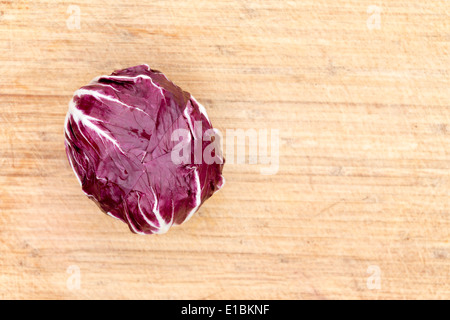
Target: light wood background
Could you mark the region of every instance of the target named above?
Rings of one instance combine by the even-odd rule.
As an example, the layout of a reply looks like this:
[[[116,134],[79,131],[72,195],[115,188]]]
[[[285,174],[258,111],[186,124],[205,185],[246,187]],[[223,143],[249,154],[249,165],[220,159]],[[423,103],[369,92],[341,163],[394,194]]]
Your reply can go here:
[[[449,198],[450,178],[450,59],[450,3],[446,1],[321,1],[221,1],[94,1],[16,0],[0,2],[0,293],[1,299],[135,299],[363,299],[450,298],[450,202]],[[260,175],[261,165],[225,165],[224,173],[228,184],[212,197],[192,220],[162,236],[132,235],[126,225],[103,214],[84,196],[66,158],[63,143],[63,121],[73,92],[96,76],[145,62],[162,72],[204,104],[213,123],[218,129],[280,129],[280,167],[277,175]],[[80,7],[80,29],[68,29],[69,5]],[[380,289],[370,290],[373,277],[374,270],[380,270]],[[80,287],[73,286],[70,270],[80,270]],[[381,9],[379,24],[368,8],[373,4]]]

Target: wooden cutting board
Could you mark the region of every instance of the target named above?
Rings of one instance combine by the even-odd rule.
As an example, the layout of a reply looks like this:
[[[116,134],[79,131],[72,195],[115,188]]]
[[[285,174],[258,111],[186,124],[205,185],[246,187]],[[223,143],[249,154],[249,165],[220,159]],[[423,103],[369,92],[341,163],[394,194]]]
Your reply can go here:
[[[450,202],[449,198],[450,178],[450,69],[450,5],[448,1],[232,1],[94,1],[16,0],[0,2],[0,298],[22,299],[345,299],[450,298]],[[64,118],[73,92],[96,76],[143,63],[160,70],[204,104],[214,125],[223,132],[233,129],[279,129],[279,169],[276,175],[261,175],[261,164],[227,164],[224,169],[227,185],[204,204],[194,218],[164,235],[140,236],[132,234],[124,224],[105,215],[83,194],[65,156],[63,128]]]

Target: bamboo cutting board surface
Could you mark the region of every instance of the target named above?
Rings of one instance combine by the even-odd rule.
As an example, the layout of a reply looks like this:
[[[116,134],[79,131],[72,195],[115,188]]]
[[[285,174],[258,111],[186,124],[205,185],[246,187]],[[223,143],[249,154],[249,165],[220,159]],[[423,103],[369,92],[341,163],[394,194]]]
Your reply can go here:
[[[450,184],[450,92],[449,88],[450,6],[448,1],[264,1],[92,1],[16,0],[0,2],[0,298],[22,299],[333,299],[450,298],[449,190]],[[63,122],[72,93],[96,76],[143,63],[160,70],[204,104],[214,125],[224,133],[228,129],[279,129],[279,169],[276,175],[260,175],[261,164],[229,164],[224,167],[226,186],[211,198],[190,221],[164,235],[142,236],[131,234],[126,225],[101,213],[83,194],[64,154]]]

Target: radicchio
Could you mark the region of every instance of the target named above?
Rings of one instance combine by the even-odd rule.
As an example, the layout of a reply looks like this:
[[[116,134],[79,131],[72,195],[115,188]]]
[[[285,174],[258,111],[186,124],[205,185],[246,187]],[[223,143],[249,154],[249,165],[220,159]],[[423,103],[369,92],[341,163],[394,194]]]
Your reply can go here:
[[[70,103],[65,122],[65,144],[67,156],[85,194],[95,202],[105,213],[126,223],[132,232],[142,234],[165,233],[170,227],[187,221],[211,195],[221,188],[224,183],[222,172],[224,162],[220,152],[213,152],[214,162],[209,164],[204,161],[197,163],[177,163],[171,160],[171,153],[178,142],[173,140],[171,136],[176,129],[185,129],[189,134],[189,141],[200,141],[205,131],[213,129],[205,109],[195,98],[171,82],[164,74],[145,65],[141,65],[116,71],[109,76],[101,76],[94,79],[87,85],[76,91]],[[200,124],[202,133],[196,133],[194,123]],[[199,143],[203,150],[211,143],[207,141]],[[190,158],[194,158],[194,147]]]

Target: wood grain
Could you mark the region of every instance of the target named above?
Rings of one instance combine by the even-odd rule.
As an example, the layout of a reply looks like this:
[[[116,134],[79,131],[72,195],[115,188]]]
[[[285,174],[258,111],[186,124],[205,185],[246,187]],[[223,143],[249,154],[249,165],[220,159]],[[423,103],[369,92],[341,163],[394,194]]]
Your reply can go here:
[[[274,1],[142,1],[43,1],[0,1],[0,298],[20,299],[384,299],[450,299],[450,202],[449,198],[450,178],[450,80],[450,6],[448,1]],[[96,76],[145,62],[160,70],[204,104],[214,125],[224,132],[228,129],[280,129],[280,166],[277,175],[260,175],[261,165],[225,165],[226,186],[203,206],[192,220],[162,236],[136,236],[124,224],[100,213],[97,207],[83,195],[65,156],[63,141],[63,122],[72,93]],[[81,11],[80,29],[68,29],[69,5],[78,5]],[[369,5],[381,7],[379,30],[368,28]],[[381,270],[381,289],[370,290],[367,283],[371,274],[370,265]],[[68,286],[70,265],[80,269],[81,282],[79,289]]]

